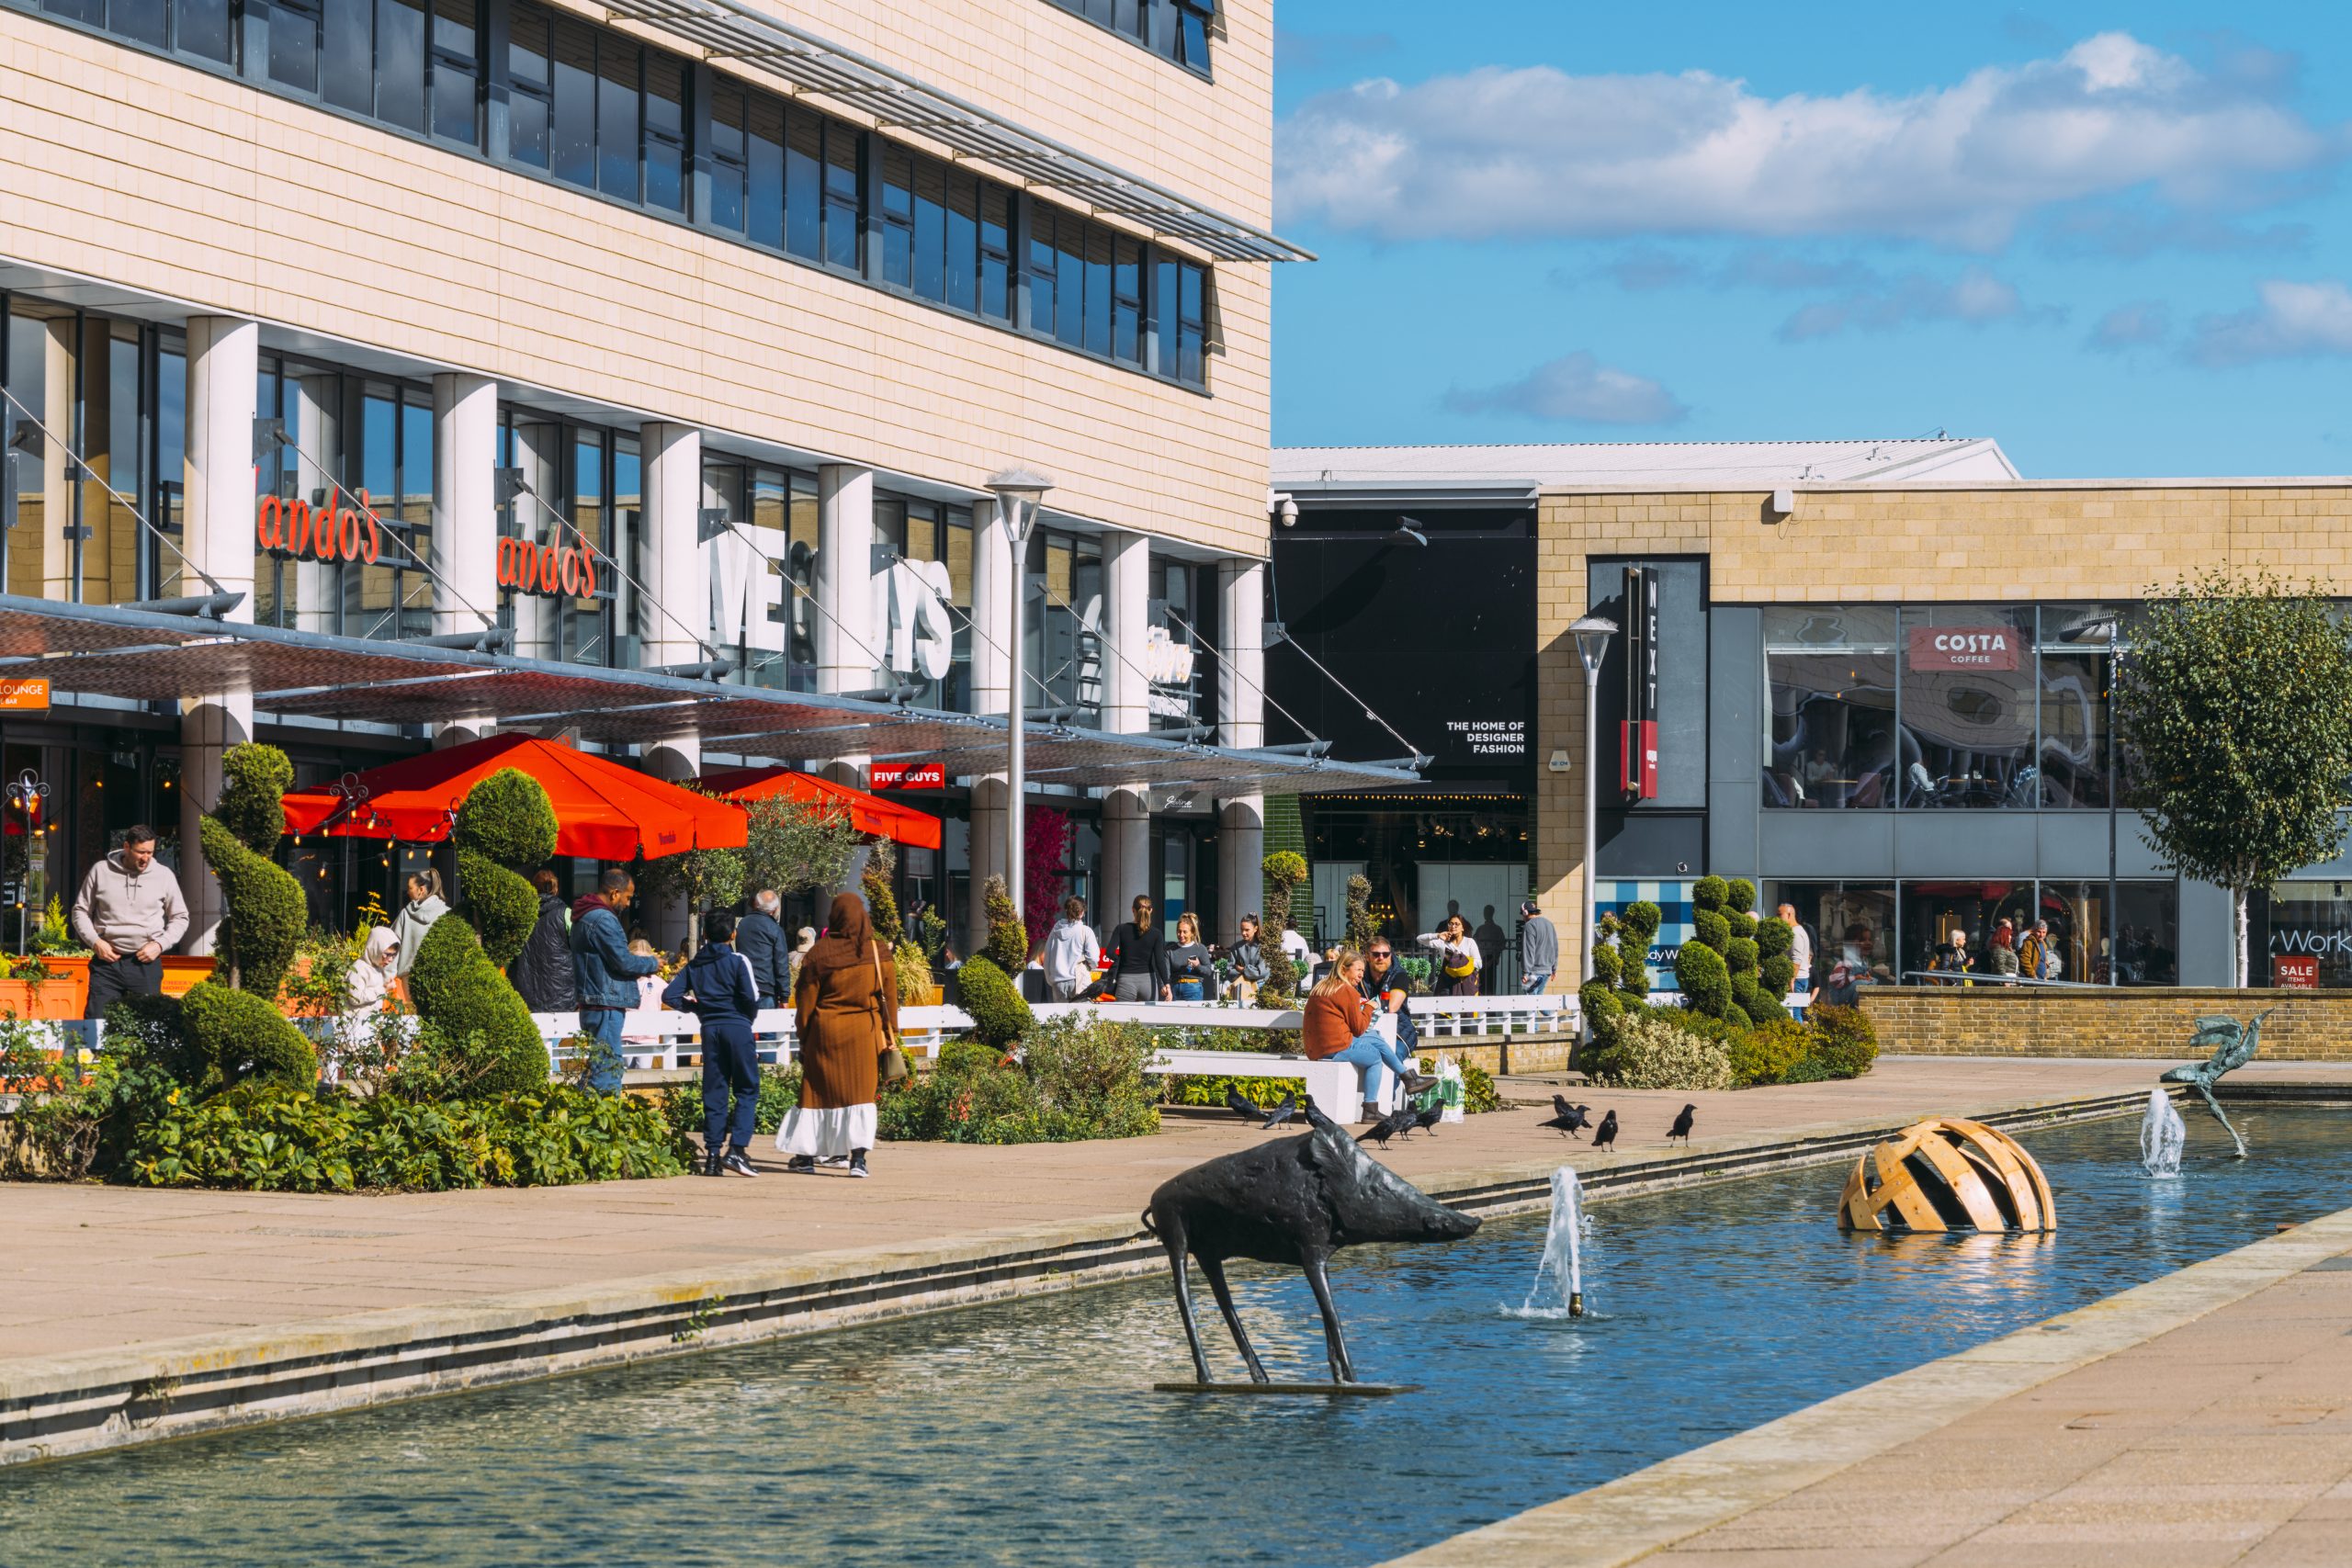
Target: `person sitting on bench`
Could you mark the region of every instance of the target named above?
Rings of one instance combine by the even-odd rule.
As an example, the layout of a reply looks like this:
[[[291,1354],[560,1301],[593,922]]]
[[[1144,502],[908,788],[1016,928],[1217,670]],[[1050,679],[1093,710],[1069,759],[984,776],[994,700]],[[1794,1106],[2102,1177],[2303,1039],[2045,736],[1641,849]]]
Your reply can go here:
[[[1435,1086],[1435,1082],[1408,1069],[1393,1043],[1375,1029],[1376,1010],[1362,989],[1364,958],[1361,953],[1341,948],[1329,975],[1314,987],[1303,1012],[1302,1048],[1309,1059],[1348,1062],[1361,1066],[1384,1066],[1400,1079],[1408,1094],[1418,1095]]]

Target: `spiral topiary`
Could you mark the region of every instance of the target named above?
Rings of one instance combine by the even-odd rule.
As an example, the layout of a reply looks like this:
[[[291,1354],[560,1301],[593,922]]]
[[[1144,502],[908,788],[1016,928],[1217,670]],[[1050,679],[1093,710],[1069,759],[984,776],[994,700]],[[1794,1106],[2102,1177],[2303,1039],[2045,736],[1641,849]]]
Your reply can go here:
[[[283,793],[292,781],[292,766],[284,752],[272,746],[248,743],[229,747],[222,755],[223,785],[214,810],[199,818],[199,841],[207,862],[220,885],[226,911],[215,940],[219,965],[234,987],[275,1001],[307,922],[307,907],[300,888],[292,876],[271,859],[284,830]]]
[[[1265,856],[1261,865],[1263,894],[1263,953],[1270,976],[1262,990],[1265,1002],[1295,1000],[1301,979],[1298,967],[1282,949],[1282,936],[1290,927],[1291,903],[1295,889],[1309,874],[1306,858],[1293,851],[1276,851]]]
[[[1728,920],[1720,910],[1702,908],[1695,910],[1693,916],[1693,928],[1696,940],[1720,954],[1727,954],[1731,935]]]
[[[1725,882],[1725,908],[1740,911],[1750,911],[1755,908],[1757,891],[1754,882],[1745,878],[1732,878]]]
[[[199,1088],[209,1093],[251,1079],[308,1089],[318,1081],[317,1053],[309,1040],[278,1010],[272,998],[207,980],[191,987],[179,1002],[178,1028],[206,1066]]]
[[[526,1004],[500,971],[520,954],[537,917],[537,894],[519,871],[541,863],[554,852],[558,823],[543,786],[517,770],[503,769],[478,783],[459,807],[450,835],[458,849],[464,918],[436,919],[420,944],[408,976],[412,998],[421,1017],[449,1039],[479,1034],[499,1065],[472,1082],[471,1092],[484,1096],[544,1089],[549,1073],[546,1049]]]
[[[1690,1010],[1714,1017],[1725,1017],[1732,1002],[1731,977],[1723,956],[1712,947],[1695,941],[1683,943],[1678,956],[1676,971],[1679,987]]]
[[[1731,972],[1736,976],[1755,974],[1758,962],[1758,944],[1751,938],[1733,935],[1725,951],[1726,963]]]
[[[1758,929],[1758,919],[1754,914],[1738,908],[1727,908],[1724,914],[1730,935],[1734,940],[1753,939]]]
[[[446,915],[430,927],[407,977],[412,999],[420,1016],[448,1039],[479,1035],[498,1065],[469,1085],[469,1094],[484,1098],[545,1089],[550,1072],[547,1050],[526,1004],[489,959],[467,919]]]
[[[984,954],[1004,976],[1018,974],[1026,969],[1029,947],[1026,925],[1011,899],[1007,885],[1003,877],[992,874],[986,879],[983,889],[983,907],[989,931]]]
[[[1651,987],[1651,976],[1645,961],[1662,922],[1662,913],[1656,902],[1638,900],[1624,907],[1617,916],[1620,931],[1617,941],[1621,974],[1618,984],[1627,1006],[1645,1006]]]
[[[1604,943],[1597,946],[1592,954],[1593,978],[1614,989],[1619,986],[1623,976],[1622,962],[1618,946]]]
[[[1005,972],[986,956],[977,956],[965,962],[957,972],[960,1006],[973,1020],[973,1036],[988,1046],[1001,1051],[1025,1037],[1034,1025],[1034,1014]]]

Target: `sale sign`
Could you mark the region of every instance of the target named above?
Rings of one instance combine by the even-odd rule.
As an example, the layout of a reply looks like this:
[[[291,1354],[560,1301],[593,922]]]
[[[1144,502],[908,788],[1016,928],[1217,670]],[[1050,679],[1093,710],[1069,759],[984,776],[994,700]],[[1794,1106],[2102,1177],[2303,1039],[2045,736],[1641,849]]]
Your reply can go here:
[[[944,764],[936,762],[920,763],[893,763],[876,762],[869,766],[869,789],[944,790],[947,784]]]
[[[2279,988],[2318,988],[2319,961],[2316,955],[2276,955],[2272,956],[2273,986]]]

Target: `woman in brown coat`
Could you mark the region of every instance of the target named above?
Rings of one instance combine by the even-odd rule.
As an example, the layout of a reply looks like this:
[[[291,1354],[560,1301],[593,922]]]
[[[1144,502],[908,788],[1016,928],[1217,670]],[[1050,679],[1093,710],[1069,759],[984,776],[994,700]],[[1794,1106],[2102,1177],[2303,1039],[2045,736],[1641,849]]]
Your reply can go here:
[[[795,989],[799,1059],[803,1074],[798,1108],[787,1113],[777,1134],[777,1150],[790,1156],[787,1171],[811,1173],[820,1157],[831,1163],[846,1154],[851,1177],[867,1176],[867,1155],[876,1138],[879,1058],[897,1033],[898,1010],[896,973],[888,950],[871,932],[866,908],[858,895],[843,892],[832,901],[826,931],[802,960]]]

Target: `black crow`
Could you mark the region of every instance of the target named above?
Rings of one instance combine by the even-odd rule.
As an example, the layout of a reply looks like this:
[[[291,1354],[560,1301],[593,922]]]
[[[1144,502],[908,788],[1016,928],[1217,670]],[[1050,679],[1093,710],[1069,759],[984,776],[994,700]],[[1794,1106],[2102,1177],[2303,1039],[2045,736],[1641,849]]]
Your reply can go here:
[[[1418,1111],[1413,1118],[1412,1128],[1429,1132],[1430,1136],[1434,1136],[1433,1127],[1442,1119],[1444,1108],[1442,1101],[1437,1101]]]
[[[1679,1138],[1687,1143],[1694,1124],[1695,1105],[1686,1103],[1675,1119],[1667,1136],[1669,1142]]]
[[[1237,1087],[1229,1085],[1226,1092],[1225,1102],[1227,1107],[1246,1122],[1256,1122],[1265,1114],[1264,1110],[1248,1099]]]
[[[1618,1121],[1616,1113],[1612,1107],[1605,1115],[1602,1122],[1595,1131],[1592,1146],[1596,1149],[1613,1153],[1613,1145],[1618,1130]]]
[[[1281,1126],[1291,1121],[1297,1110],[1297,1096],[1295,1091],[1286,1093],[1279,1104],[1264,1111],[1261,1130]]]
[[[1385,1151],[1391,1138],[1406,1131],[1410,1125],[1415,1113],[1408,1103],[1384,1117],[1357,1137],[1359,1143],[1370,1141],[1378,1143]]]
[[[1563,1135],[1575,1138],[1578,1129],[1589,1127],[1591,1123],[1588,1114],[1589,1106],[1569,1103],[1563,1096],[1555,1094],[1553,1098],[1555,1112],[1554,1117],[1542,1122],[1539,1125],[1558,1130]]]

